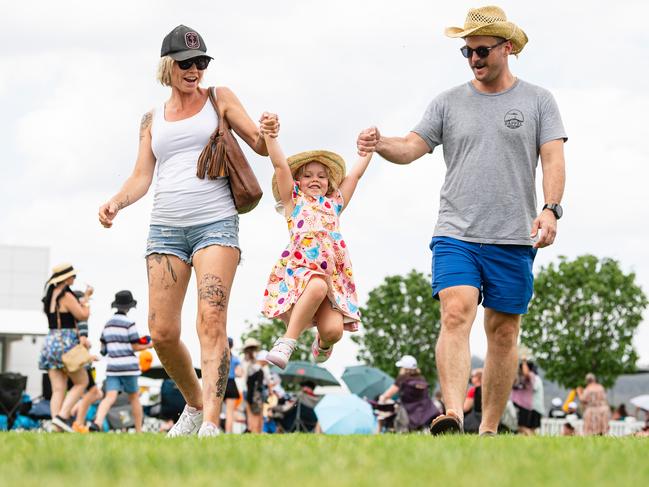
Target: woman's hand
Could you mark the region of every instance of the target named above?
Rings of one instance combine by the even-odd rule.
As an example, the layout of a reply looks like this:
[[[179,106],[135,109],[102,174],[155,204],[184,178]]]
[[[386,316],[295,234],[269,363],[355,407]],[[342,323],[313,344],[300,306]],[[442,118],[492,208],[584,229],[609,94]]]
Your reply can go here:
[[[87,337],[86,336],[82,336],[78,339],[80,340],[80,344],[84,346],[85,348],[90,349],[91,347],[91,343]]]
[[[88,299],[92,296],[94,292],[94,288],[92,286],[88,285],[86,285],[86,289],[84,294],[87,299]]]
[[[275,113],[265,112],[261,116],[259,122],[260,123],[259,130],[262,135],[267,135],[275,139],[278,136],[280,124],[279,123],[278,117]]]
[[[98,218],[99,216],[99,223],[106,228],[112,227],[112,222],[120,209],[116,202],[110,201],[103,204],[99,209]]]

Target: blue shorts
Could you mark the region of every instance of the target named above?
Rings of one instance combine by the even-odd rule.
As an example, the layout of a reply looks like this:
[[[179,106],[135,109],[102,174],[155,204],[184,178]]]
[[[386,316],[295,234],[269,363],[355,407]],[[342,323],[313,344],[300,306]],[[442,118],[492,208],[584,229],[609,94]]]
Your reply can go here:
[[[534,278],[532,268],[536,250],[532,246],[485,244],[468,242],[448,237],[433,237],[430,246],[433,253],[432,264],[432,294],[437,300],[440,291],[449,287],[464,285],[476,287],[479,291],[478,305],[481,301],[484,307],[508,314],[527,314],[528,305],[533,293],[533,284]]]
[[[111,375],[107,375],[104,384],[106,392],[111,391],[122,391],[128,394],[136,393],[139,390],[138,385],[138,376],[136,375],[123,376]]]
[[[162,225],[151,225],[147,242],[146,256],[153,254],[169,254],[177,257],[191,266],[193,257],[197,251],[212,245],[217,245],[236,248],[240,251],[238,236],[238,227],[239,219],[237,214],[208,224],[185,227],[178,227]]]

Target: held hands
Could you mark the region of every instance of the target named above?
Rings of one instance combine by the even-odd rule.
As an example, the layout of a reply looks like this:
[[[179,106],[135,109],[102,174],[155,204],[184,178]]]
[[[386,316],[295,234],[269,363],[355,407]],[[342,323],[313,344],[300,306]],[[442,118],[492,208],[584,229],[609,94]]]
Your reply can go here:
[[[114,201],[109,201],[101,206],[98,213],[99,221],[104,228],[112,228],[112,222],[119,210],[119,206]]]
[[[377,127],[371,127],[362,131],[359,135],[357,139],[357,146],[358,154],[363,157],[375,151],[380,140],[381,136]]]
[[[278,136],[280,124],[279,123],[278,117],[275,113],[265,112],[261,116],[259,122],[260,123],[259,130],[261,135],[264,136],[268,135],[272,138],[276,138]]]
[[[547,210],[543,210],[534,221],[532,226],[531,237],[536,240],[533,246],[535,248],[543,248],[552,244],[556,236],[557,226],[557,221],[555,216],[552,211]]]

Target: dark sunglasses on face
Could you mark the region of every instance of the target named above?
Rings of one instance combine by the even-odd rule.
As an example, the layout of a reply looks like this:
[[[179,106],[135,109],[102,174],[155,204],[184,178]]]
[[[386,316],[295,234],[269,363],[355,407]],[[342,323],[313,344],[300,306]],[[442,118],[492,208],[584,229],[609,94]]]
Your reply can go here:
[[[491,50],[500,45],[508,41],[504,38],[503,40],[494,45],[489,47],[485,46],[480,46],[476,48],[472,48],[468,46],[463,46],[460,50],[462,54],[465,58],[470,59],[475,51],[479,58],[483,59],[489,56]]]
[[[181,61],[177,61],[179,68],[183,70],[189,70],[194,63],[197,69],[202,71],[206,69],[209,64],[211,59],[206,56],[200,56]]]

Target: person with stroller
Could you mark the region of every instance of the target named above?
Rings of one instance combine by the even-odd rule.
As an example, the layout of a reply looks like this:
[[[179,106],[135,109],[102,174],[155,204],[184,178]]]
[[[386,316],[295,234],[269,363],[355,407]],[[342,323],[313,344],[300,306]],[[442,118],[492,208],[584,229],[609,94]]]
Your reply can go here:
[[[400,368],[399,374],[394,384],[387,389],[384,393],[379,396],[378,403],[384,403],[393,396],[398,393],[400,398],[400,405],[404,408],[408,415],[408,430],[415,431],[429,426],[432,420],[441,414],[441,413],[434,404],[429,394],[429,385],[418,367],[417,360],[412,355],[404,355],[395,365]]]

